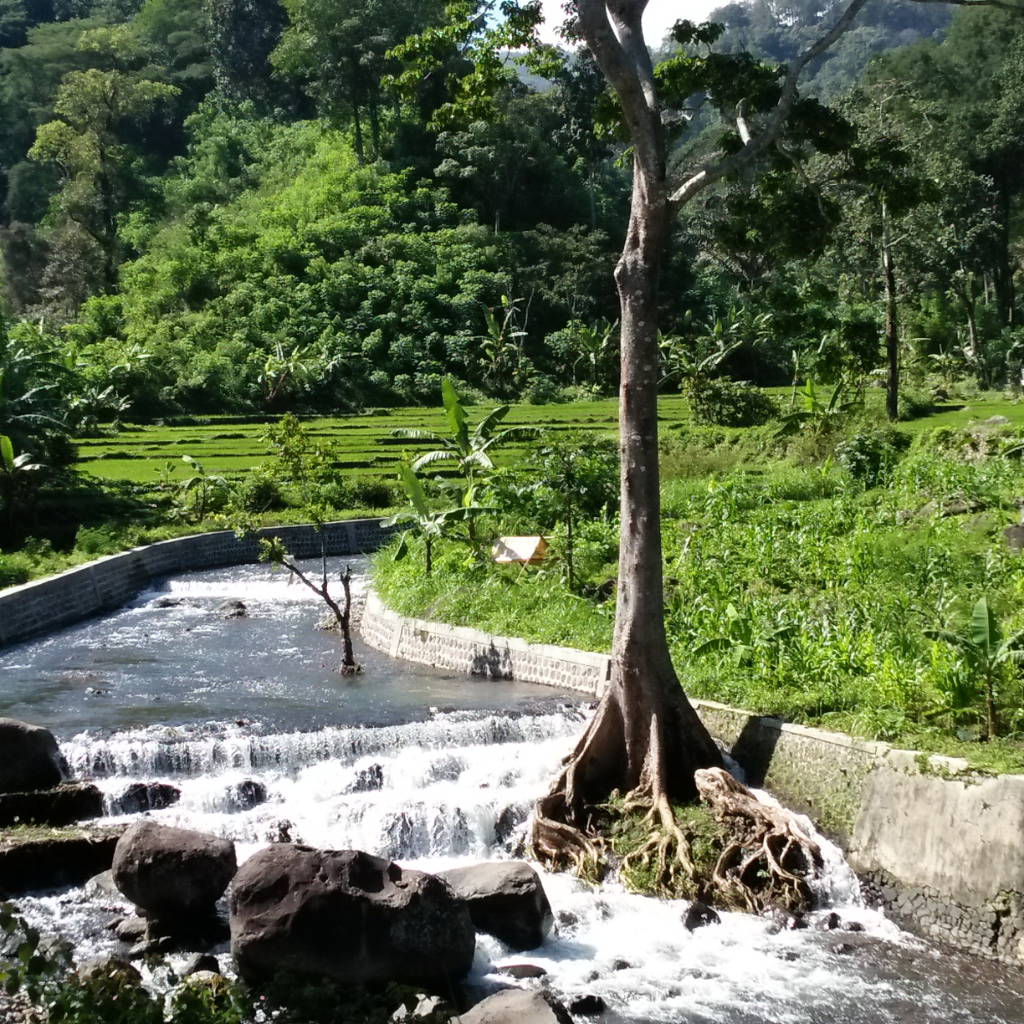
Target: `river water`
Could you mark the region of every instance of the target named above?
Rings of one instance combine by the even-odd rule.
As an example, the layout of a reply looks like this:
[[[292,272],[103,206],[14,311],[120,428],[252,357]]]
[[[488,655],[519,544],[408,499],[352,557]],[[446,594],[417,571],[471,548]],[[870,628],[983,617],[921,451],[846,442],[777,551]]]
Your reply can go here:
[[[181,789],[181,802],[151,814],[153,819],[233,838],[241,860],[267,842],[285,837],[321,848],[358,848],[428,870],[512,854],[532,806],[592,712],[575,694],[527,684],[470,678],[394,661],[356,642],[359,677],[339,675],[339,638],[313,629],[322,612],[314,595],[261,565],[190,574],[164,583],[115,614],[0,653],[0,714],[47,725],[55,732],[76,776],[96,779],[114,819],[128,820],[121,797],[134,782],[168,782]],[[686,905],[630,895],[611,883],[595,891],[567,875],[543,875],[558,930],[537,951],[513,955],[488,936],[480,936],[469,986],[484,991],[509,982],[501,967],[526,962],[545,968],[551,989],[567,1000],[588,993],[602,996],[609,1008],[602,1021],[738,1024],[881,1024],[1021,1024],[1024,1020],[1024,976],[1018,971],[943,950],[906,935],[860,900],[858,885],[838,850],[825,842],[829,862],[822,893],[844,924],[833,932],[817,929],[825,913],[812,915],[809,928],[790,931],[749,915],[723,914],[721,923],[689,933],[683,926]],[[86,888],[22,898],[21,911],[46,931],[58,931],[75,941],[78,957],[121,948],[105,926],[126,907]],[[245,602],[249,617],[225,620],[215,609],[229,598]],[[252,806],[253,782],[265,791],[267,800]]]

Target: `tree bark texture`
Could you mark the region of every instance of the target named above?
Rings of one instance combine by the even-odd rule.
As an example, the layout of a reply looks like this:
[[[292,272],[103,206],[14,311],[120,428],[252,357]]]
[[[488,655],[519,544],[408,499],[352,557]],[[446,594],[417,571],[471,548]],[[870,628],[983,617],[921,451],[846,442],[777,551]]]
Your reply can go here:
[[[899,368],[898,347],[898,317],[895,276],[892,247],[890,221],[886,205],[883,200],[881,211],[882,231],[882,260],[885,302],[885,343],[887,374],[886,397],[886,412],[889,422],[896,422],[898,418]]]

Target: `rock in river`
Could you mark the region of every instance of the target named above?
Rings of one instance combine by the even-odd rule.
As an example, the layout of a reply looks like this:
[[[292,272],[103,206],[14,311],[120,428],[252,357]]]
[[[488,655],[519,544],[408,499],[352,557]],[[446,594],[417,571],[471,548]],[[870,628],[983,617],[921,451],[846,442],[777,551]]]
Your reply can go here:
[[[112,869],[115,883],[122,893],[152,916],[169,920],[206,917],[212,914],[215,902],[222,895],[237,870],[234,845],[231,841],[188,830],[170,827],[143,820],[131,826],[120,839],[115,851]]]
[[[231,896],[231,948],[242,978],[257,981],[281,970],[331,978],[346,984],[368,984],[393,981],[418,986],[447,988],[450,981],[466,975],[473,961],[475,934],[468,910],[439,878],[357,851],[321,851],[299,845],[275,844],[254,854],[243,865],[235,879]]]
[[[61,754],[55,738],[49,730],[10,718],[0,718],[0,793],[9,793],[48,789],[58,785],[69,775],[67,764]]]
[[[475,929],[494,936],[516,951],[533,949],[541,945],[553,926],[553,914],[537,872],[523,861],[508,862],[487,862],[463,868],[456,868],[440,873],[439,877],[448,883],[458,898],[467,903]]]

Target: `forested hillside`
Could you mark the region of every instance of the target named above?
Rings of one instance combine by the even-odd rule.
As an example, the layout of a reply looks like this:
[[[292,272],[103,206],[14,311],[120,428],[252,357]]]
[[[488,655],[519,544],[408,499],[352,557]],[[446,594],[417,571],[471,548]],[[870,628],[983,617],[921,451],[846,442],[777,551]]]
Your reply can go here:
[[[0,4],[0,235],[6,327],[0,429],[31,449],[47,430],[27,430],[25,415],[45,415],[79,430],[94,422],[192,413],[318,411],[437,401],[442,375],[455,377],[466,395],[544,401],[611,392],[616,383],[617,309],[611,275],[626,219],[630,174],[603,79],[587,56],[548,52],[521,68],[507,53],[521,41],[481,4],[392,0],[97,0],[3,0]],[[661,289],[666,388],[677,388],[706,351],[739,341],[718,370],[762,384],[787,384],[794,374],[819,380],[871,375],[882,363],[882,237],[888,237],[906,358],[920,381],[954,363],[986,385],[1019,381],[1024,355],[1014,280],[1021,258],[1019,211],[1024,163],[1024,48],[1019,18],[1009,13],[876,1],[837,48],[810,70],[805,92],[820,99],[757,170],[711,189],[678,221]],[[715,52],[747,51],[770,64],[790,58],[832,9],[754,1],[724,6],[713,16],[726,27]],[[730,145],[722,102],[711,93],[693,98],[701,110],[676,143],[675,160]],[[524,80],[550,83],[537,93]]]

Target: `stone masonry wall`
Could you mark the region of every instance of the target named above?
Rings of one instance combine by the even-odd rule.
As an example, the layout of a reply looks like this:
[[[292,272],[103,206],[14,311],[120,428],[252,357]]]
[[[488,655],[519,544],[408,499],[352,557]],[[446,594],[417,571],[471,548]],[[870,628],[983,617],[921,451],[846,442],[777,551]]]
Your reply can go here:
[[[371,647],[414,662],[494,678],[514,679],[570,689],[600,697],[610,671],[609,656],[548,645],[531,644],[519,639],[494,636],[472,629],[401,617],[383,605],[375,595],[369,594],[363,614],[361,628],[363,639]]]
[[[259,536],[278,536],[292,555],[298,558],[319,556],[321,539],[312,526],[304,525],[265,528],[257,535],[239,539],[231,530],[170,539],[100,559],[49,578],[0,591],[0,647],[118,608],[144,590],[152,579],[173,573],[257,561]],[[330,555],[354,554],[377,549],[390,532],[377,518],[331,522],[322,527],[327,550]]]

